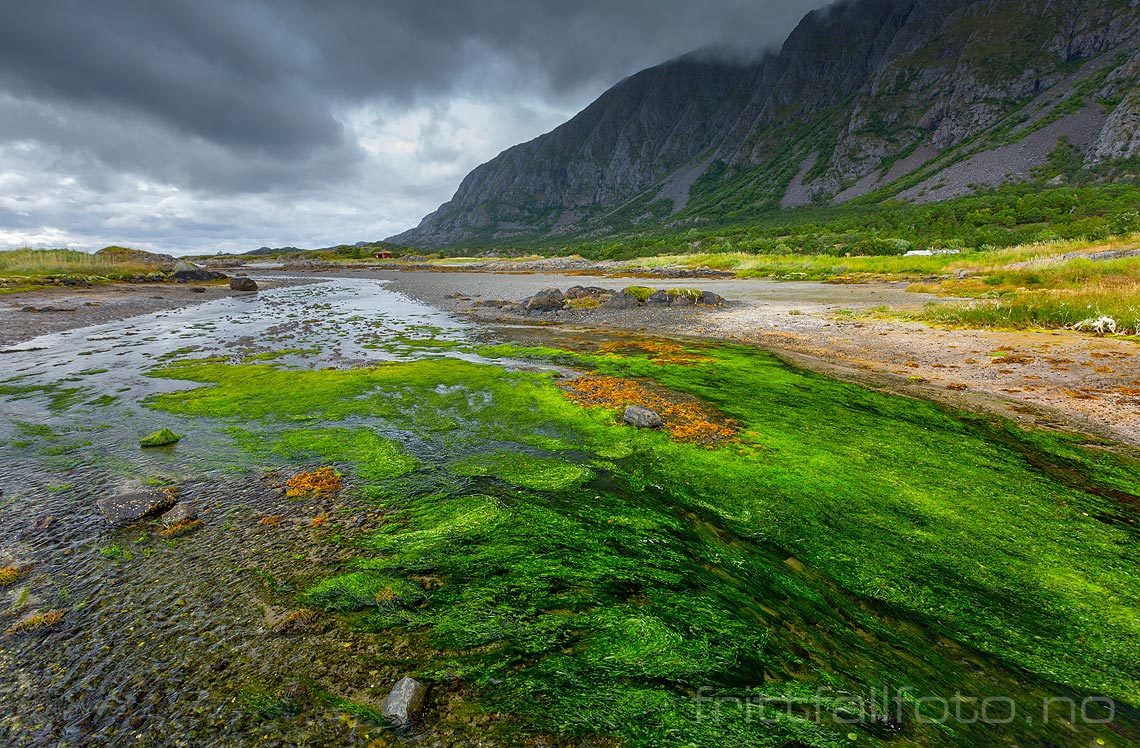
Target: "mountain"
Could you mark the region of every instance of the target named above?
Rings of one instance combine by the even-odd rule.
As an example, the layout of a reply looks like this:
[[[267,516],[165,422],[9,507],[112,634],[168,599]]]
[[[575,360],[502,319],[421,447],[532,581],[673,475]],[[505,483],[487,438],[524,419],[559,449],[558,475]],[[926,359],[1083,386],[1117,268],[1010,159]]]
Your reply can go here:
[[[1140,153],[1140,0],[855,0],[808,13],[778,51],[748,62],[697,52],[638,73],[616,84],[575,117],[549,133],[509,149],[466,175],[452,199],[391,242],[422,247],[538,238],[599,236],[630,225],[672,225],[743,217],[795,206],[887,198],[932,202],[1034,176],[1059,156],[1079,160],[1081,170],[1108,173],[1123,161],[1130,169]]]

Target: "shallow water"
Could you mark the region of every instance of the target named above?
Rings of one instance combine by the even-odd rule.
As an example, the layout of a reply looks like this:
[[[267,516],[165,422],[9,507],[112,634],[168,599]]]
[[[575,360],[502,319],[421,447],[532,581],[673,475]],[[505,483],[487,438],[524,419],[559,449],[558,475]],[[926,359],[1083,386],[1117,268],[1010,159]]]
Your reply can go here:
[[[0,593],[4,628],[30,611],[66,610],[64,622],[47,633],[5,637],[0,643],[0,741],[6,745],[153,744],[241,744],[273,728],[234,703],[257,685],[259,673],[336,673],[336,679],[359,689],[385,689],[390,682],[359,673],[363,653],[383,643],[341,630],[311,633],[303,639],[266,636],[262,605],[277,594],[287,607],[289,590],[274,590],[274,576],[292,574],[300,561],[317,573],[338,555],[337,547],[321,540],[367,519],[368,512],[339,504],[285,500],[272,479],[259,481],[253,460],[212,424],[181,420],[141,406],[143,398],[187,385],[144,375],[147,370],[177,356],[223,356],[230,360],[258,360],[258,353],[297,350],[274,360],[299,368],[342,366],[422,355],[394,344],[407,339],[464,340],[471,328],[460,320],[385,289],[374,279],[330,279],[315,284],[283,288],[36,338],[3,355],[0,384],[19,389],[0,396],[4,417],[0,423],[0,564],[32,565],[31,574]],[[182,497],[201,502],[205,527],[187,538],[161,539],[153,522],[121,531],[106,528],[93,502],[137,481],[182,483]],[[281,742],[337,745],[366,740],[377,728],[347,723],[331,711],[328,724],[295,727]],[[185,435],[177,449],[139,450],[137,439],[164,426]],[[266,516],[281,518],[277,527],[258,524]],[[37,531],[36,523],[51,517],[51,527]],[[330,515],[318,528],[312,521]]]

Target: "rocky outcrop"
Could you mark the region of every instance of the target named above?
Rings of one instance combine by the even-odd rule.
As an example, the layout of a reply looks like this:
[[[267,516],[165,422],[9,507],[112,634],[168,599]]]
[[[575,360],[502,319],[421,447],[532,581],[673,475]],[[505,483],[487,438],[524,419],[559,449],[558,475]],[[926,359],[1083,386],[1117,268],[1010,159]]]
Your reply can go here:
[[[720,215],[726,205],[775,208],[851,199],[877,189],[894,196],[915,182],[894,184],[921,169],[920,181],[939,185],[941,173],[970,158],[971,166],[951,176],[963,187],[923,198],[942,199],[977,185],[1029,178],[1064,135],[1091,164],[1137,156],[1140,12],[1136,3],[1114,0],[855,0],[808,13],[778,52],[745,62],[696,53],[629,76],[560,128],[508,150],[468,174],[450,201],[392,241],[417,246],[506,241],[516,237],[590,235],[649,222]]]

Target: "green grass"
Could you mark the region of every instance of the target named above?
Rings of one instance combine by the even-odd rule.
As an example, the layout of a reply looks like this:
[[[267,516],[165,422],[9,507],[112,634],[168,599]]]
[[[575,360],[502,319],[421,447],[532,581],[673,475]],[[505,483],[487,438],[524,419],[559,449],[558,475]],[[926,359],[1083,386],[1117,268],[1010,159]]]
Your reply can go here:
[[[53,276],[84,277],[95,279],[107,279],[155,272],[160,269],[153,264],[142,262],[128,256],[98,255],[67,249],[18,249],[0,252],[0,277],[15,283],[41,281]]]
[[[831,710],[850,693],[907,685],[917,694],[1008,695],[1031,714],[1049,694],[1098,694],[1140,704],[1140,581],[1133,505],[1140,488],[1140,462],[1131,454],[1061,434],[1030,432],[798,371],[759,351],[730,346],[702,347],[703,359],[687,367],[635,355],[601,355],[503,346],[479,349],[485,355],[549,357],[616,376],[651,378],[665,388],[696,396],[742,426],[741,441],[713,450],[622,426],[615,412],[580,407],[565,398],[548,375],[440,358],[351,370],[299,371],[258,364],[178,363],[155,374],[212,385],[154,397],[151,405],[174,413],[238,422],[250,433],[238,442],[259,451],[258,433],[280,453],[353,465],[387,517],[383,525],[356,540],[360,555],[339,574],[310,585],[303,601],[336,611],[356,628],[414,636],[419,648],[408,665],[443,684],[455,676],[477,687],[486,709],[508,715],[499,729],[613,737],[629,745],[845,745],[855,739],[874,744],[892,735],[881,723],[843,724],[811,717],[814,694]],[[898,738],[905,744],[973,745],[1005,737],[1018,742],[1120,740],[1104,727],[1032,723],[996,728],[973,724],[923,725],[910,718]],[[372,439],[400,440],[407,451],[384,451],[375,459]],[[741,702],[776,698],[778,706]]]

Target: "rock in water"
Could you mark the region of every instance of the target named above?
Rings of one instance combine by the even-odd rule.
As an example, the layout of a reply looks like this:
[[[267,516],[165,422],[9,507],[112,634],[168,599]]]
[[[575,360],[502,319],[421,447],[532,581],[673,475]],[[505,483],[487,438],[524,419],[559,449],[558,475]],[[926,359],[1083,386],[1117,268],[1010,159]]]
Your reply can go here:
[[[198,518],[198,507],[197,502],[191,501],[181,501],[163,514],[160,518],[163,524],[168,526],[177,524],[181,522],[188,522]]]
[[[640,428],[658,428],[662,426],[663,422],[661,418],[655,411],[641,406],[632,405],[627,407],[622,418],[628,424]]]
[[[177,443],[182,437],[169,429],[164,428],[145,437],[140,440],[140,446],[144,448],[167,446]]]
[[[416,721],[422,712],[425,705],[428,692],[428,685],[411,677],[402,677],[393,687],[385,701],[382,709],[384,716],[401,727],[408,727]]]
[[[230,279],[230,289],[236,291],[258,291],[258,286],[254,280],[245,276],[238,276]]]
[[[556,288],[549,288],[541,291],[526,299],[523,305],[529,311],[537,311],[541,312],[556,311],[562,308],[565,302],[565,298],[562,292]]]
[[[176,493],[159,489],[148,489],[119,494],[99,500],[96,504],[108,523],[114,525],[128,525],[146,517],[161,513],[173,506],[176,501]]]

